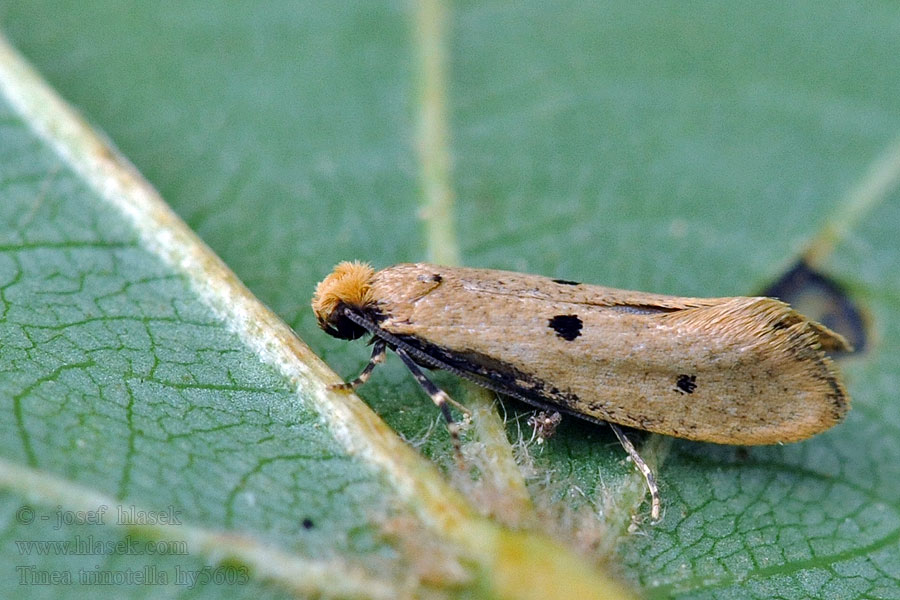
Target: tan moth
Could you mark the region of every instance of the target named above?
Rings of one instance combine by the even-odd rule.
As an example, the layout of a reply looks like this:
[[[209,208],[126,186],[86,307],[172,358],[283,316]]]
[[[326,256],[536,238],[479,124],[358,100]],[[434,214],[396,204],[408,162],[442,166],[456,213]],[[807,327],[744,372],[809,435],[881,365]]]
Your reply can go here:
[[[659,519],[659,493],[652,473],[618,425],[691,440],[738,445],[762,445],[801,441],[842,421],[850,402],[836,367],[825,351],[849,350],[843,337],[795,312],[785,303],[765,297],[689,298],[628,291],[506,271],[404,263],[378,271],[360,262],[342,262],[317,286],[312,303],[320,327],[333,336],[349,340],[372,334],[372,359],[357,379],[341,387],[354,388],[366,381],[389,347],[397,354],[443,413],[457,449],[458,432],[448,404],[464,409],[427,379],[420,366],[445,370],[549,412],[562,412],[595,422],[609,424],[646,479],[651,493],[651,517]]]

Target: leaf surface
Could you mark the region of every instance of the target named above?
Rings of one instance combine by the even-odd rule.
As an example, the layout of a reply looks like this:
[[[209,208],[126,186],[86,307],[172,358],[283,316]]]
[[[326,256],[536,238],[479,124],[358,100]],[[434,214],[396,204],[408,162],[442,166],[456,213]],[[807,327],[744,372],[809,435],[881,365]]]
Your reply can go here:
[[[523,463],[538,515],[591,556],[610,560],[649,597],[884,597],[898,587],[898,422],[891,408],[898,384],[898,208],[895,188],[856,194],[883,169],[897,169],[890,157],[900,125],[898,10],[879,3],[770,3],[743,6],[568,2],[561,5],[462,2],[450,12],[447,99],[457,240],[463,263],[681,295],[732,295],[757,293],[832,227],[840,234],[819,265],[843,282],[870,311],[875,340],[869,352],[844,364],[854,407],[846,423],[815,439],[787,447],[743,449],[645,439],[659,470],[666,516],[660,525],[625,533],[642,491],[609,431],[569,420]],[[400,468],[366,454],[392,455],[389,430],[352,437],[370,419],[322,395],[328,372],[310,355],[293,381],[268,351],[289,339],[276,322],[237,318],[197,283],[220,266],[179,262],[185,241],[163,244],[160,226],[109,205],[93,180],[54,147],[19,110],[4,103],[0,147],[0,292],[5,481],[22,481],[22,473],[47,473],[53,494],[7,483],[8,540],[56,538],[51,524],[13,527],[23,495],[74,508],[78,495],[153,509],[178,506],[195,534],[246,533],[259,548],[282,551],[308,567],[354,564],[364,589],[379,566],[389,574],[433,568],[411,564],[386,524],[408,523],[399,539],[424,539],[447,552],[435,586],[445,592],[459,545],[430,503],[416,507],[415,484],[444,491],[443,480],[413,457]],[[3,30],[57,90],[110,138],[247,287],[344,377],[356,375],[368,352],[318,332],[307,304],[315,284],[340,259],[363,258],[379,266],[427,257],[419,210],[415,19],[405,3],[364,4],[351,9],[292,2],[217,8],[169,3],[67,5],[49,1],[0,4]],[[431,405],[396,361],[389,361],[360,393],[379,416],[440,463],[448,463],[448,440]],[[530,438],[526,408],[506,402],[507,436]],[[160,570],[203,569],[210,553],[157,562]],[[283,593],[253,578],[228,592],[250,595]],[[103,567],[115,570],[147,562],[113,553]],[[7,565],[30,563],[12,542],[3,545]],[[467,502],[454,496],[446,505],[476,524]],[[471,394],[449,376],[437,380],[461,400]],[[64,566],[92,568],[99,559],[85,555]],[[259,565],[242,553],[236,565]],[[335,423],[353,423],[341,438]]]

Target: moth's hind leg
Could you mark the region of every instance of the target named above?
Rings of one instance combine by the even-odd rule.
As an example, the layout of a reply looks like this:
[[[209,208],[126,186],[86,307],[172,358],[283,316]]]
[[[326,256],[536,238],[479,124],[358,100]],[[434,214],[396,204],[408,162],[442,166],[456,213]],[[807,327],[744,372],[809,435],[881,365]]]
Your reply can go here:
[[[332,385],[331,388],[338,390],[353,390],[367,382],[373,371],[377,365],[383,363],[386,357],[386,342],[379,338],[374,341],[371,357],[368,363],[360,375],[350,382]]]
[[[622,445],[644,477],[651,496],[651,519],[654,523],[659,520],[660,508],[660,497],[658,487],[653,472],[639,454],[632,443],[625,435],[621,428],[613,423],[608,423]]]
[[[454,420],[450,410],[449,404],[460,407],[467,415],[469,411],[451,399],[449,395],[429,380],[415,362],[404,349],[397,347],[395,351],[418,382],[442,413],[447,425],[454,451],[456,461],[461,470],[465,466],[462,458],[459,428],[459,424]]]

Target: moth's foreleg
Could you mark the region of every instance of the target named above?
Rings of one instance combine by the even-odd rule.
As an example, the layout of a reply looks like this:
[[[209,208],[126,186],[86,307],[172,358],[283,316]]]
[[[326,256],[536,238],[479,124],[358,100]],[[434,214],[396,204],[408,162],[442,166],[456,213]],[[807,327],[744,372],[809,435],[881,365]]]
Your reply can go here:
[[[630,440],[626,437],[624,433],[616,424],[608,423],[622,445],[644,477],[651,496],[651,520],[655,522],[659,520],[660,508],[660,496],[655,477],[651,469],[641,457]]]
[[[454,454],[459,467],[464,469],[464,463],[462,459],[459,425],[454,419],[450,411],[449,404],[458,405],[446,393],[429,380],[410,356],[401,348],[396,348],[395,352],[401,359],[417,381],[441,411],[446,422],[454,450]]]
[[[371,357],[367,365],[357,378],[351,381],[346,383],[337,384],[329,387],[339,390],[353,390],[367,382],[376,366],[384,362],[386,357],[386,342],[379,338],[374,341]]]

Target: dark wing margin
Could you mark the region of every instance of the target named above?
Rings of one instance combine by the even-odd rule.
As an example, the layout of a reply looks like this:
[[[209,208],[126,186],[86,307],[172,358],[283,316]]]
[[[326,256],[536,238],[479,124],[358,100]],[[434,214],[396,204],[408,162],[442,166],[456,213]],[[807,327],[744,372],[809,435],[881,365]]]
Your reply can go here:
[[[607,422],[584,414],[577,407],[581,402],[576,394],[560,390],[540,379],[519,370],[504,362],[482,354],[473,352],[465,353],[454,352],[412,336],[395,336],[387,334],[399,341],[399,345],[421,360],[424,365],[447,371],[500,394],[512,397],[543,410],[563,412],[599,424]]]
[[[463,353],[451,351],[414,336],[392,334],[379,327],[375,321],[360,313],[344,307],[344,316],[386,342],[390,348],[402,348],[420,365],[446,371],[500,394],[512,397],[544,410],[564,412],[595,423],[602,424],[607,422],[584,414],[575,407],[581,402],[575,394],[561,390],[504,362],[479,353]]]

